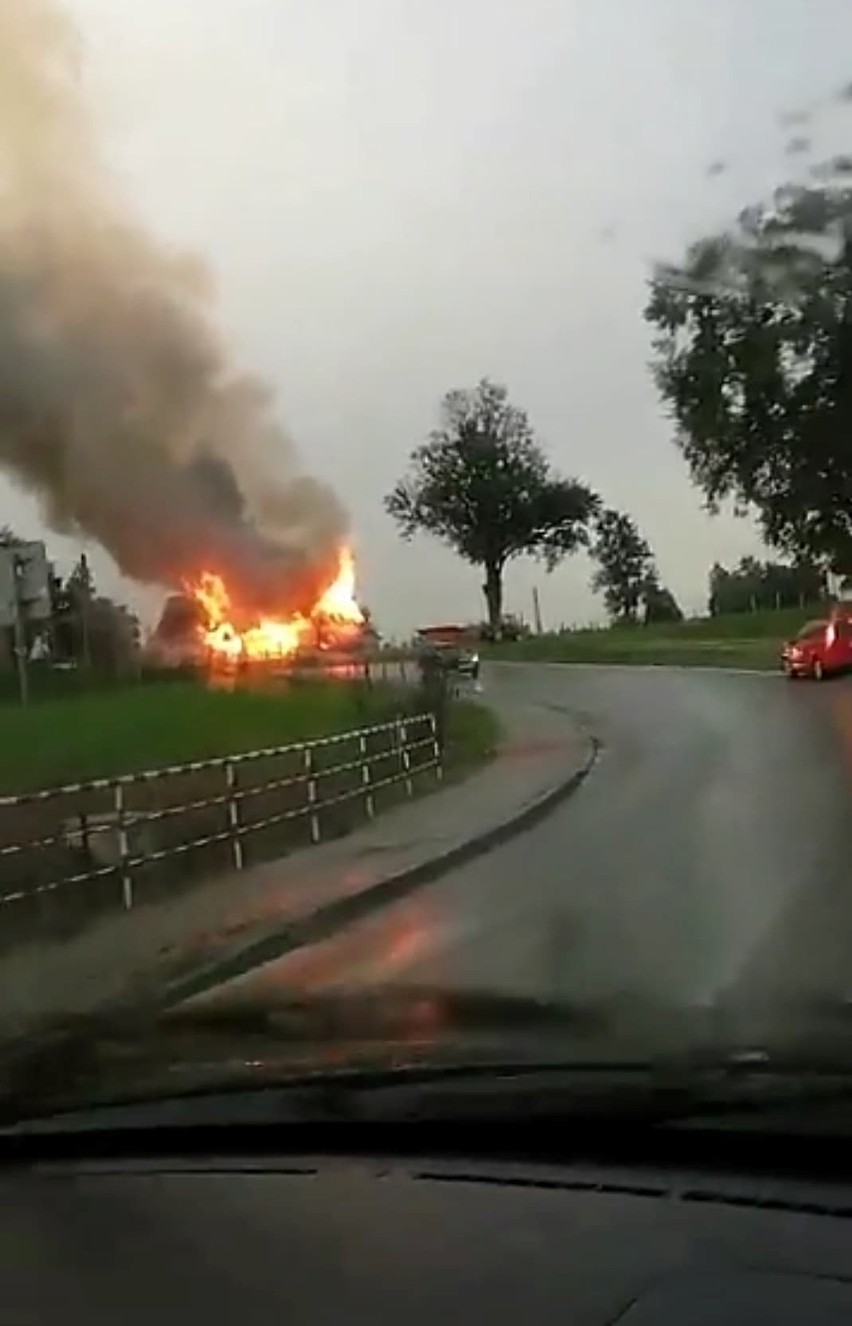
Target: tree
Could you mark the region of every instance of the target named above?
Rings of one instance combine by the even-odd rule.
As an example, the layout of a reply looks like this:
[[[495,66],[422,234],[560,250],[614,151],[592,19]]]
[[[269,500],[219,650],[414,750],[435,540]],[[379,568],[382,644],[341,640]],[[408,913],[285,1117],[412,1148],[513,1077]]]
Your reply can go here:
[[[525,554],[542,561],[551,571],[564,556],[586,543],[588,523],[597,506],[597,497],[580,481],[553,476],[525,412],[510,404],[506,388],[483,379],[475,389],[450,391],[442,401],[440,426],[411,454],[409,472],[385,499],[385,506],[407,540],[417,532],[431,534],[454,549],[466,561],[484,570],[484,591],[490,629],[499,636],[502,622],[503,572],[509,561]]]
[[[88,562],[86,554],[82,553],[79,559],[72,569],[67,581],[68,593],[75,602],[81,604],[90,602],[94,599],[96,591],[94,577]]]
[[[87,666],[93,662],[92,640],[92,628],[93,606],[96,600],[96,589],[93,575],[85,553],[81,553],[80,557],[72,569],[65,586],[73,639],[73,656],[79,662]]]
[[[604,600],[608,613],[614,620],[624,623],[634,623],[649,584],[656,579],[653,556],[649,545],[641,536],[634,522],[627,515],[612,509],[604,509],[597,518],[591,553],[598,564],[591,581],[594,592],[603,591]]]
[[[659,584],[655,576],[652,576],[647,583],[643,592],[644,618],[644,624],[663,623],[675,623],[683,620],[683,613],[672,592]]]
[[[807,559],[840,574],[852,569],[852,279],[852,190],[841,178],[852,165],[845,157],[822,171],[827,182],[817,187],[787,186],[776,193],[771,205],[746,209],[732,232],[694,245],[681,266],[657,269],[644,316],[655,329],[654,368],[657,385],[674,421],[678,445],[711,511],[730,498],[738,510],[754,509],[769,545],[795,558]]]
[[[762,608],[781,608],[816,603],[825,596],[825,579],[820,569],[808,561],[791,565],[769,562],[762,563],[753,557],[744,557],[732,571],[716,563],[711,570],[709,580],[709,611],[712,616],[728,613],[752,612]]]
[[[138,620],[130,610],[107,597],[100,596],[93,599],[89,606],[88,638],[87,645],[89,653],[87,660],[95,670],[108,675],[119,675],[128,671],[137,662],[140,643],[140,628]]]

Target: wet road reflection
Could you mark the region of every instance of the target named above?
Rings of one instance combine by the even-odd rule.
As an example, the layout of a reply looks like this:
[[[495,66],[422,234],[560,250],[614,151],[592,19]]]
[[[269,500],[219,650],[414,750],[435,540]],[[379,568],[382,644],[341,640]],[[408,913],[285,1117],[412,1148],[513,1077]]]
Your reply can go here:
[[[258,969],[207,998],[232,1002],[312,993],[379,992],[389,986],[485,991],[549,1000],[653,999],[673,1004],[815,998],[845,999],[852,983],[852,682],[845,679],[820,686],[731,673],[516,667],[490,675],[489,690],[525,694],[581,714],[604,743],[598,768],[577,794],[537,828],[334,938]]]

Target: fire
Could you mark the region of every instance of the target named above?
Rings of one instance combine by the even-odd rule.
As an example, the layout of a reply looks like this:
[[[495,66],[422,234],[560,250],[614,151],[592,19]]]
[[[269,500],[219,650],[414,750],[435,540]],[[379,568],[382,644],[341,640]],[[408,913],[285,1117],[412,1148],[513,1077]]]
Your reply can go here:
[[[301,646],[325,643],[329,634],[337,641],[350,639],[366,621],[355,597],[355,567],[351,549],[344,547],[340,550],[337,575],[318,599],[308,616],[297,614],[285,619],[263,618],[245,630],[239,631],[231,621],[232,603],[223,579],[214,572],[204,571],[196,581],[185,587],[200,607],[206,624],[201,629],[203,645],[217,658],[233,661],[288,658]]]

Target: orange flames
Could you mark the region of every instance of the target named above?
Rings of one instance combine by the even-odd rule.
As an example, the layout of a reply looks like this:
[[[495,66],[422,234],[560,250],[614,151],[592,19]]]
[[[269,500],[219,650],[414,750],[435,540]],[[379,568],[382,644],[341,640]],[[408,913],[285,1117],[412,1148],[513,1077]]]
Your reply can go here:
[[[224,581],[214,572],[203,572],[197,582],[187,585],[187,591],[202,608],[206,625],[201,628],[203,644],[217,658],[231,661],[281,659],[290,656],[301,646],[314,646],[327,642],[329,635],[337,642],[351,640],[365,620],[355,598],[355,577],[354,560],[350,549],[343,547],[340,551],[337,575],[317,601],[309,615],[295,615],[285,619],[264,618],[245,630],[239,631],[231,621],[232,604]]]

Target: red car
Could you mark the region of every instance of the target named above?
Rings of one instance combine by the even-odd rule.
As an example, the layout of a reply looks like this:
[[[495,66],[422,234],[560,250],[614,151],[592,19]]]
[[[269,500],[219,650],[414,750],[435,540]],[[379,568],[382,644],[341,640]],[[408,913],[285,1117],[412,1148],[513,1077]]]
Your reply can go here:
[[[786,643],[782,650],[782,667],[789,678],[808,677],[819,680],[852,668],[852,621],[848,614],[834,611],[828,618],[809,622],[800,630],[795,639]]]

